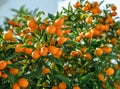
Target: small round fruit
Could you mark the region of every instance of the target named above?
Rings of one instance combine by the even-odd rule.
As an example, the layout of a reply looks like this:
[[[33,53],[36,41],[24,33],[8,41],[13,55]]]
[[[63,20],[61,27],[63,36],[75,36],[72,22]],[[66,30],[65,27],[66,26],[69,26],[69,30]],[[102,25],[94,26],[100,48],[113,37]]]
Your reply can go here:
[[[14,83],[12,87],[12,89],[20,89],[20,86],[16,83]]]
[[[36,50],[32,52],[32,58],[34,59],[38,59],[40,56],[40,54],[39,50]]]
[[[0,70],[2,70],[6,68],[7,64],[7,62],[3,60],[1,60],[0,63]]]
[[[52,34],[55,33],[56,29],[57,28],[53,25],[49,25],[51,26],[48,26],[46,30],[48,34]]]
[[[99,80],[103,82],[107,80],[106,79],[102,73],[99,73],[98,76]]]
[[[58,86],[53,86],[52,89],[59,89]]]
[[[103,52],[102,48],[96,48],[95,53],[97,56],[101,56],[103,53]]]
[[[14,76],[18,74],[18,69],[14,68],[10,68],[9,71],[10,73],[14,75]]]
[[[23,52],[24,50],[24,48],[22,48],[23,44],[17,44],[15,48],[15,51],[18,52]]]
[[[60,89],[66,89],[67,87],[67,86],[65,82],[60,82],[58,86],[59,88]]]
[[[73,89],[80,89],[80,87],[78,86],[74,86]]]
[[[28,80],[24,78],[20,78],[18,81],[19,86],[23,87],[24,88],[28,87],[29,82],[28,81]]]
[[[109,67],[106,71],[105,69],[106,75],[112,76],[110,75],[112,75],[116,72],[115,71],[112,67]]]

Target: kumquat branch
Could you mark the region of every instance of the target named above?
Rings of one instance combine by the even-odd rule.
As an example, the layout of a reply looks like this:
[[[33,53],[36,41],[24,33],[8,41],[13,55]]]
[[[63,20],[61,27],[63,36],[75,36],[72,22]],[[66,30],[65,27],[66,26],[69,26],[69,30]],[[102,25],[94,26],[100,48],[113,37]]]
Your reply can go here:
[[[42,11],[31,11],[24,9],[26,8],[20,7],[23,9],[18,10],[12,19],[6,18],[4,26],[0,26],[0,89],[120,89],[120,20],[117,14],[117,7],[113,4],[106,4],[106,8],[102,9],[100,7],[103,2],[98,3],[97,1],[91,2],[83,0],[79,0],[73,5],[69,4],[68,8],[64,8],[59,12],[54,15],[49,13],[45,18],[41,16],[46,14]]]

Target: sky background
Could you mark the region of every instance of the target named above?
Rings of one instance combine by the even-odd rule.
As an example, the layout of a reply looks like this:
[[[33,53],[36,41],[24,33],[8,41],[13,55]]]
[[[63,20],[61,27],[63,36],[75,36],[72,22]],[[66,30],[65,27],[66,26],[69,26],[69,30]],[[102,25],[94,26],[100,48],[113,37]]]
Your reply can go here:
[[[29,10],[33,10],[37,8],[40,10],[46,11],[45,12],[47,16],[47,13],[52,13],[52,14],[56,13],[57,10],[61,10],[62,7],[67,7],[68,3],[71,1],[71,5],[72,4],[78,0],[1,0],[0,1],[0,23],[1,25],[4,19],[4,17],[7,17],[12,18],[12,15],[14,15],[14,12],[10,11],[11,8],[19,9],[22,5],[25,5],[25,7],[31,9]],[[113,4],[115,4],[118,8],[117,13],[118,11],[118,15],[120,18],[120,5],[119,7],[120,3],[120,0],[104,0],[104,2],[102,6],[103,9],[106,3]],[[96,1],[94,0],[87,0],[91,2],[94,1]],[[99,2],[103,0],[96,0],[97,1]]]

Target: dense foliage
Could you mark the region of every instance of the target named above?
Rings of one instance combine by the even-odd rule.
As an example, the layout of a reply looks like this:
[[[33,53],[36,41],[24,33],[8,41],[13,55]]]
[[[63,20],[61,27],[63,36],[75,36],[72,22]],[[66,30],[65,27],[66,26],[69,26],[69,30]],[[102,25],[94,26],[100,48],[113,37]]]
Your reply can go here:
[[[42,15],[46,14],[42,11],[38,12],[38,10],[33,11],[29,11],[23,7],[19,10],[12,9],[16,14],[13,19],[6,19],[6,21],[0,29],[0,89],[60,89],[120,89],[120,22],[118,17],[116,17],[117,13],[116,11],[117,7],[112,4],[107,4],[105,9],[100,9],[100,5],[104,2],[98,3],[97,1],[93,2],[83,1],[85,0],[80,0],[80,2],[76,2],[72,7],[70,3],[67,9],[65,8],[60,12],[58,12],[54,15],[49,13],[47,17],[43,19]]]

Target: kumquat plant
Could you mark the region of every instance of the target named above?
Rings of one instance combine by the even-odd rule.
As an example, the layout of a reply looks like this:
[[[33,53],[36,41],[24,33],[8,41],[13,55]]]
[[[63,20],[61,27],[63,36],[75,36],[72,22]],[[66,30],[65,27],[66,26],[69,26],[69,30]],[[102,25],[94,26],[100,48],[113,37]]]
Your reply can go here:
[[[4,26],[5,27],[1,26],[0,31],[0,89],[120,89],[120,20],[117,16],[117,11],[116,13],[117,7],[113,4],[106,4],[106,8],[102,9],[101,10],[100,5],[104,2],[98,3],[97,1],[91,2],[83,0],[79,0],[73,5],[69,4],[67,9],[63,7],[62,11],[58,12],[54,15],[49,13],[45,18],[41,18],[45,13],[36,9],[35,11],[29,11],[23,7],[19,10],[12,9],[12,11],[16,12],[12,19],[7,18],[5,21]]]

